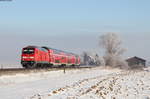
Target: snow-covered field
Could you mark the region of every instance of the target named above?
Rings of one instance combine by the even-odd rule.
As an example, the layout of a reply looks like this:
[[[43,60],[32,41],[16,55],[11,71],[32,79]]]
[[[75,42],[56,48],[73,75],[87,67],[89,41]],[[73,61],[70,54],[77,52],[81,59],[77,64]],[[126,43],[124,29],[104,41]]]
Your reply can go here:
[[[11,68],[24,68],[20,65],[22,64],[17,63],[13,64],[1,63],[0,64],[0,69]]]
[[[2,99],[79,99],[131,99],[149,99],[150,97],[150,72],[147,68],[145,71],[125,71],[117,69],[108,69],[102,68],[98,68],[75,70],[68,70],[64,75],[63,70],[46,72],[35,73],[25,74],[20,74],[9,76],[1,76],[0,79],[0,97],[2,97]]]

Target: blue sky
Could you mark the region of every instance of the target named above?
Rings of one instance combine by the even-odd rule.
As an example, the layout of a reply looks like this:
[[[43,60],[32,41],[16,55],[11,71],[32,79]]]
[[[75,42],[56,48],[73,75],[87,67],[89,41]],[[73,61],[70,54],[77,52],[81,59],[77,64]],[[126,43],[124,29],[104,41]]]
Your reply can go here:
[[[45,45],[54,47],[59,49],[68,50],[76,53],[80,53],[85,50],[90,51],[100,51],[100,48],[98,46],[98,36],[107,32],[117,32],[122,38],[124,42],[124,46],[128,48],[128,51],[125,56],[135,56],[135,55],[146,58],[146,59],[150,59],[150,56],[146,53],[149,53],[150,47],[147,42],[150,42],[150,12],[149,14],[150,8],[150,0],[12,0],[11,2],[7,1],[0,1],[0,45],[5,47],[3,47],[0,52],[1,56],[0,55],[0,60],[5,61],[11,61],[15,58],[16,62],[19,58],[21,48],[27,45]],[[139,43],[142,46],[138,46]],[[5,54],[8,52],[9,50],[9,54]],[[11,51],[8,49],[12,49]]]
[[[22,33],[43,34],[47,35],[61,34],[66,35],[71,33],[73,34],[86,33],[105,32],[110,31],[126,33],[143,32],[149,32],[149,28],[150,22],[149,18],[150,16],[149,9],[150,11],[150,5],[149,7],[150,1],[148,0],[44,0],[46,1],[40,0],[13,0],[12,2],[2,1],[0,3],[0,26],[4,32],[6,29],[8,33]],[[8,31],[8,30],[8,29],[12,31]],[[21,31],[24,30],[24,32]]]

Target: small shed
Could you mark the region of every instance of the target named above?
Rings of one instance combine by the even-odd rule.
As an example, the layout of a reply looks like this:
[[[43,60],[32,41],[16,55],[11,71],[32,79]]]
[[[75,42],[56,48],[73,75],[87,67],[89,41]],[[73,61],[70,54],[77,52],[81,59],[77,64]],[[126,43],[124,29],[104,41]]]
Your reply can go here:
[[[134,67],[140,67],[138,66],[145,67],[146,65],[146,60],[135,56],[135,57],[128,58],[127,60],[126,60],[129,66]]]

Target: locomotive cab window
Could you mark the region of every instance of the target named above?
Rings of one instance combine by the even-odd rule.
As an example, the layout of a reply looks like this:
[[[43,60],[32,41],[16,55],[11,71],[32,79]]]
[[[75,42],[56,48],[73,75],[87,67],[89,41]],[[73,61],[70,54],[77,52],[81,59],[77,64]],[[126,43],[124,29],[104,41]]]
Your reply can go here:
[[[32,48],[26,48],[24,49],[23,50],[23,54],[33,54],[34,53],[34,49]]]

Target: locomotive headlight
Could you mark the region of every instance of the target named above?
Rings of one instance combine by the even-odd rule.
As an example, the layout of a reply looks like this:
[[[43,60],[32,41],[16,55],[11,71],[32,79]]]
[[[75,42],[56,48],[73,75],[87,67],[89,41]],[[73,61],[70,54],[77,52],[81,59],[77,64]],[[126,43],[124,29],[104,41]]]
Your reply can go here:
[[[32,59],[35,57],[28,57]]]
[[[28,58],[25,56],[21,57],[24,58]]]

